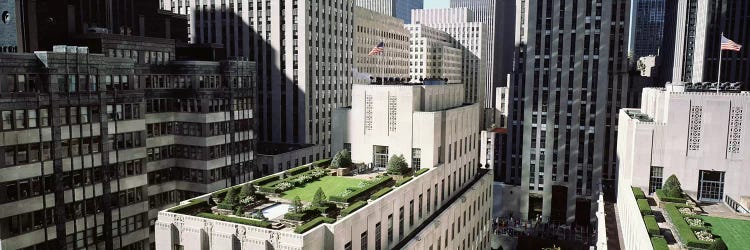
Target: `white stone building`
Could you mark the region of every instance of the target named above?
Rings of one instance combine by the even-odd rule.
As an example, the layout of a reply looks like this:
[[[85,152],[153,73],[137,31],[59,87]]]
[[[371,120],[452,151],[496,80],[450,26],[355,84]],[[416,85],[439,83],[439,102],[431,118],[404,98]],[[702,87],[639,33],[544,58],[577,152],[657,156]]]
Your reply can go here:
[[[462,57],[463,51],[457,47],[457,41],[451,37],[451,35],[443,31],[421,24],[408,24],[404,27],[411,33],[409,52],[409,75],[412,81],[419,81],[419,79],[438,78],[447,79],[447,83],[452,84],[461,83]]]
[[[493,93],[492,84],[487,84],[487,79],[489,79],[487,65],[485,58],[489,56],[488,51],[489,41],[487,25],[481,22],[477,22],[473,21],[471,11],[466,8],[451,8],[449,9],[424,9],[412,11],[412,24],[422,24],[450,34],[457,42],[456,47],[462,49],[462,72],[461,70],[462,81],[466,87],[465,98],[467,101],[475,103],[482,103],[484,107],[491,108],[492,99],[491,94]]]
[[[409,78],[409,33],[404,27],[403,20],[360,7],[354,7],[354,67],[358,73],[355,77],[355,83],[366,84],[372,82],[368,75],[372,77],[382,77]],[[384,42],[384,52],[379,55],[369,55],[370,51],[381,42]]]
[[[412,160],[409,164],[412,168],[416,165],[429,170],[382,196],[368,201],[367,205],[346,216],[340,216],[334,223],[326,223],[300,234],[284,229],[275,230],[214,220],[191,215],[162,211],[156,224],[156,249],[275,249],[449,249],[488,249],[491,226],[492,188],[492,172],[477,166],[480,104],[464,104],[462,92],[463,85],[450,85],[354,85],[353,107],[337,109],[334,115],[334,150],[351,147],[353,162],[382,164],[382,160],[399,153]],[[202,200],[208,199],[208,195],[196,198]]]
[[[739,210],[748,209],[747,199],[750,193],[746,187],[750,180],[750,141],[749,123],[750,92],[706,91],[696,91],[689,86],[668,84],[666,88],[648,88],[643,91],[641,109],[622,109],[619,114],[618,161],[620,194],[625,187],[629,191],[629,186],[640,187],[649,194],[661,187],[666,178],[674,174],[680,181],[687,194],[697,200],[707,202],[725,202],[731,207]]]

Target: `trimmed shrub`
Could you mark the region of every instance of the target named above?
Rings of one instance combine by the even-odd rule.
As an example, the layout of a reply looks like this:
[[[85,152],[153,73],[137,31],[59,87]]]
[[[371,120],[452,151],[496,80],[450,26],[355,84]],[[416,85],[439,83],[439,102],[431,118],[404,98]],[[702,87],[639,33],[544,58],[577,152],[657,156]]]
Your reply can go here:
[[[363,207],[368,204],[366,201],[357,201],[346,208],[342,210],[341,210],[340,214],[342,217],[346,216],[351,213]]]
[[[414,175],[415,177],[420,175],[430,170],[427,168],[423,168],[421,169],[420,169],[414,173]]]
[[[251,183],[247,183],[243,185],[240,191],[239,196],[240,199],[243,199],[249,196],[254,196],[256,191],[255,187]]]
[[[412,177],[405,177],[407,178],[403,178],[396,182],[395,186],[398,187],[399,187],[404,184],[408,182],[414,178]]]
[[[330,168],[347,168],[351,166],[352,164],[351,156],[348,150],[344,149],[340,150],[342,151],[337,152],[333,159],[330,163]]]
[[[308,222],[301,225],[294,229],[294,232],[300,234],[305,232],[323,223],[331,223],[335,221],[335,219],[324,217],[318,217]]]
[[[372,195],[370,197],[371,200],[375,200],[379,198],[393,190],[393,188],[391,187],[387,187],[378,191]]]
[[[690,247],[706,249],[710,247],[714,243],[705,241],[698,240],[694,233],[694,231],[688,224],[684,219],[682,215],[678,210],[679,207],[686,207],[688,206],[680,205],[676,206],[675,204],[667,204],[663,207],[672,222],[684,244]]]
[[[651,241],[653,249],[656,250],[667,250],[669,249],[667,243],[667,241],[662,237],[651,237]]]
[[[727,250],[728,248],[723,240],[724,239],[719,238],[715,240],[711,247],[709,247],[709,250]]]
[[[681,187],[681,184],[676,176],[673,174],[673,175],[669,176],[665,182],[664,182],[662,190],[663,190],[667,197],[671,197],[678,198],[682,197],[682,193],[683,191]]]
[[[652,213],[652,211],[648,202],[646,199],[637,199],[637,203],[640,211],[642,215],[651,215]]]
[[[169,212],[185,214],[190,214],[194,213],[200,209],[208,207],[208,203],[204,201],[200,200],[190,200],[189,203],[171,208],[172,209],[166,210]]]
[[[266,228],[270,228],[271,224],[269,222],[242,218],[225,216],[222,215],[218,215],[210,213],[200,213],[196,216],[211,219],[224,221],[228,222],[241,224],[259,227]]]
[[[323,159],[313,162],[312,161],[312,165],[315,167],[318,167],[325,168],[329,166],[331,162],[331,159],[329,158],[327,159]]]
[[[391,156],[387,164],[387,173],[393,175],[401,175],[405,173],[407,169],[408,165],[405,160],[403,156],[404,155],[393,155],[395,156]]]
[[[276,193],[277,191],[278,190],[274,187],[266,186],[261,186],[260,188],[259,186],[259,191],[265,193]]]
[[[295,213],[289,212],[284,215],[284,219],[299,221],[307,221],[313,218],[318,217],[321,213],[320,211],[313,209],[307,209],[299,213]]]
[[[277,175],[269,175],[271,176],[266,176],[255,180],[250,183],[253,183],[255,185],[261,186],[273,181],[279,180],[281,176]]]
[[[358,190],[352,192],[345,196],[330,196],[329,199],[330,201],[346,203],[350,203],[358,200],[362,200],[367,198],[370,194],[376,190],[378,190],[383,187],[389,186],[393,183],[393,179],[390,177],[383,177],[366,185]]]
[[[286,171],[286,174],[291,175],[296,175],[307,171],[311,169],[312,165],[310,164],[302,166],[301,166],[290,169]]]
[[[641,188],[636,187],[632,187],[632,190],[634,195],[636,199],[644,199],[646,198],[645,194],[642,190]]]
[[[643,219],[647,230],[650,236],[656,236],[660,235],[660,229],[658,225],[654,216],[652,215],[645,215],[647,216],[643,216]]]
[[[686,199],[681,197],[671,197],[666,194],[662,189],[657,189],[655,192],[660,201],[665,202],[675,203],[679,203],[684,204],[686,201]]]
[[[311,205],[314,206],[322,206],[323,202],[324,202],[328,199],[327,198],[325,194],[322,189],[322,188],[319,187],[316,191]]]

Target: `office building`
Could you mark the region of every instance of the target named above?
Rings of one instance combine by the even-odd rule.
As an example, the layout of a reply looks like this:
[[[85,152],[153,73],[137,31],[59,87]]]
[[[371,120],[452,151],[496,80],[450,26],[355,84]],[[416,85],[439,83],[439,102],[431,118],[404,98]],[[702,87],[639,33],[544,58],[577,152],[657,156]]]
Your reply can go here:
[[[624,247],[628,249],[650,249],[652,243],[643,235],[648,235],[632,189],[637,188],[659,200],[662,196],[654,194],[657,189],[661,189],[672,174],[678,179],[685,194],[692,200],[700,202],[702,208],[715,207],[707,205],[713,203],[723,208],[718,212],[714,209],[706,210],[712,218],[735,218],[750,214],[750,192],[747,188],[750,160],[750,143],[747,139],[750,134],[747,128],[750,121],[747,111],[750,107],[750,93],[740,90],[740,83],[696,83],[669,83],[663,88],[644,88],[641,107],[622,109],[619,113],[620,118],[618,140],[618,170],[617,214]],[[721,237],[730,237],[729,233],[722,232]],[[662,200],[660,206],[678,203],[666,203]],[[673,220],[667,223],[678,223]]]
[[[163,8],[175,13],[188,15],[190,41],[194,43],[215,43],[224,44],[228,58],[239,57],[256,61],[258,69],[258,85],[257,112],[259,136],[260,140],[274,143],[319,144],[326,146],[325,155],[330,154],[330,124],[333,109],[349,105],[354,55],[353,38],[353,2],[344,0],[323,1],[301,0],[266,1],[242,0],[223,2],[215,1],[202,5],[195,1],[180,0],[176,1],[164,1]]]
[[[354,65],[355,83],[364,84],[368,84],[374,80],[369,77],[382,78],[396,78],[405,79],[409,77],[409,32],[404,28],[403,20],[376,12],[362,7],[354,7]],[[382,53],[375,55],[370,55],[370,52],[381,42],[384,44]]]
[[[256,152],[257,156],[255,163],[257,170],[258,176],[264,176],[281,172],[290,169],[295,166],[303,165],[322,159],[323,151],[323,145],[301,144],[290,144],[268,143],[264,142],[258,144]]]
[[[507,162],[509,169],[509,180],[519,180],[511,184],[518,185],[521,192],[519,211],[523,218],[541,217],[543,221],[587,225],[593,220],[596,209],[595,201],[601,186],[605,191],[613,184],[616,173],[615,162],[617,111],[626,103],[628,84],[627,74],[628,66],[627,50],[629,1],[617,0],[581,2],[577,1],[532,1],[519,2],[516,38],[518,61],[510,89],[508,125]]]
[[[461,83],[462,57],[462,49],[458,48],[457,43],[449,34],[440,30],[421,24],[407,24],[403,26],[410,32],[409,63],[409,76],[412,81],[417,82],[426,79],[444,79],[450,84],[454,84]]]
[[[461,84],[418,85],[405,83],[388,85],[354,85],[353,90],[353,107],[337,109],[334,118],[334,150],[351,149],[351,158],[355,165],[350,175],[334,176],[340,180],[367,180],[368,176],[382,176],[372,180],[386,180],[372,189],[365,186],[350,201],[340,203],[345,209],[334,208],[326,213],[332,218],[303,219],[301,227],[286,208],[279,213],[271,213],[276,208],[289,206],[283,198],[275,198],[273,202],[263,201],[245,209],[267,214],[265,219],[258,220],[239,216],[223,216],[218,208],[211,208],[210,202],[223,196],[220,192],[195,198],[181,206],[160,212],[159,219],[156,223],[156,248],[205,249],[413,249],[462,249],[466,248],[489,249],[492,194],[492,174],[477,165],[480,105],[464,102]],[[394,184],[392,177],[381,175],[387,159],[401,154],[407,159],[408,171],[416,173]],[[322,162],[302,166],[270,178],[296,178],[295,172],[314,173]],[[263,180],[257,180],[251,185],[258,185],[258,195],[267,195],[263,190],[276,187]],[[338,200],[337,194],[328,193],[328,200]],[[339,170],[327,170],[333,174]]]
[[[485,103],[485,108],[487,103],[491,103],[485,93],[492,92],[491,85],[486,82],[488,69],[485,59],[489,55],[487,49],[489,45],[487,25],[474,21],[472,12],[466,8],[449,8],[447,9],[438,9],[412,10],[412,24],[422,24],[450,34],[457,43],[456,47],[462,49],[462,57],[461,82],[466,86],[465,98],[468,102],[477,103]]]
[[[424,4],[424,0],[355,0],[357,6],[369,9],[385,15],[389,15],[398,18],[402,20],[406,23],[411,23],[411,10],[418,9],[422,9]]]
[[[634,60],[651,55],[655,56],[660,54],[662,50],[672,49],[672,47],[662,47],[664,31],[666,8],[666,0],[633,0],[633,8],[631,11],[631,22],[632,22],[630,34],[631,38],[629,42],[630,51],[633,55]]]
[[[745,20],[750,17],[750,7],[740,1],[722,0],[709,0],[705,1],[693,0],[678,1],[676,8],[675,40],[673,45],[674,51],[673,58],[664,60],[673,60],[672,77],[672,82],[689,82],[694,83],[712,81],[718,81],[718,61],[720,49],[721,34],[739,44],[750,45],[750,34],[744,32],[750,28]],[[721,81],[734,82],[743,82],[743,89],[747,90],[750,82],[750,54],[745,48],[739,52],[729,51],[723,51]]]

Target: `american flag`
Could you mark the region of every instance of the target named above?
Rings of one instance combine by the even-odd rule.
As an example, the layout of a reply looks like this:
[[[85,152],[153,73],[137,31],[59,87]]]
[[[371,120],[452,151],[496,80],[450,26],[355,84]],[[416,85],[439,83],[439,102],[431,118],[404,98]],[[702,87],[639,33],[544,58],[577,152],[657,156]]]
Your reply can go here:
[[[368,56],[377,55],[379,55],[383,53],[384,51],[384,43],[381,41],[369,52]]]
[[[738,44],[731,40],[727,38],[722,35],[721,38],[721,50],[730,50],[739,52],[742,47],[742,45]]]

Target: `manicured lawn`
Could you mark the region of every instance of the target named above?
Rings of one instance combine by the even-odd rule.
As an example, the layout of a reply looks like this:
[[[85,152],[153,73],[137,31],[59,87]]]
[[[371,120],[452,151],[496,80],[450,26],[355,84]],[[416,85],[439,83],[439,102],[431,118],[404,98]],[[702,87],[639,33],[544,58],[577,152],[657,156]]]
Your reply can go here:
[[[344,191],[349,187],[357,187],[359,183],[364,180],[346,177],[330,176],[325,176],[316,181],[308,183],[304,186],[295,188],[284,192],[282,198],[292,201],[295,196],[299,196],[301,200],[309,202],[313,200],[314,195],[318,188],[322,188],[327,197],[334,195],[338,195]]]
[[[713,233],[721,236],[729,249],[746,249],[750,244],[750,237],[748,237],[748,233],[750,233],[750,221],[746,220],[742,220],[722,218],[715,217],[703,216],[704,220],[712,225],[712,231]]]

